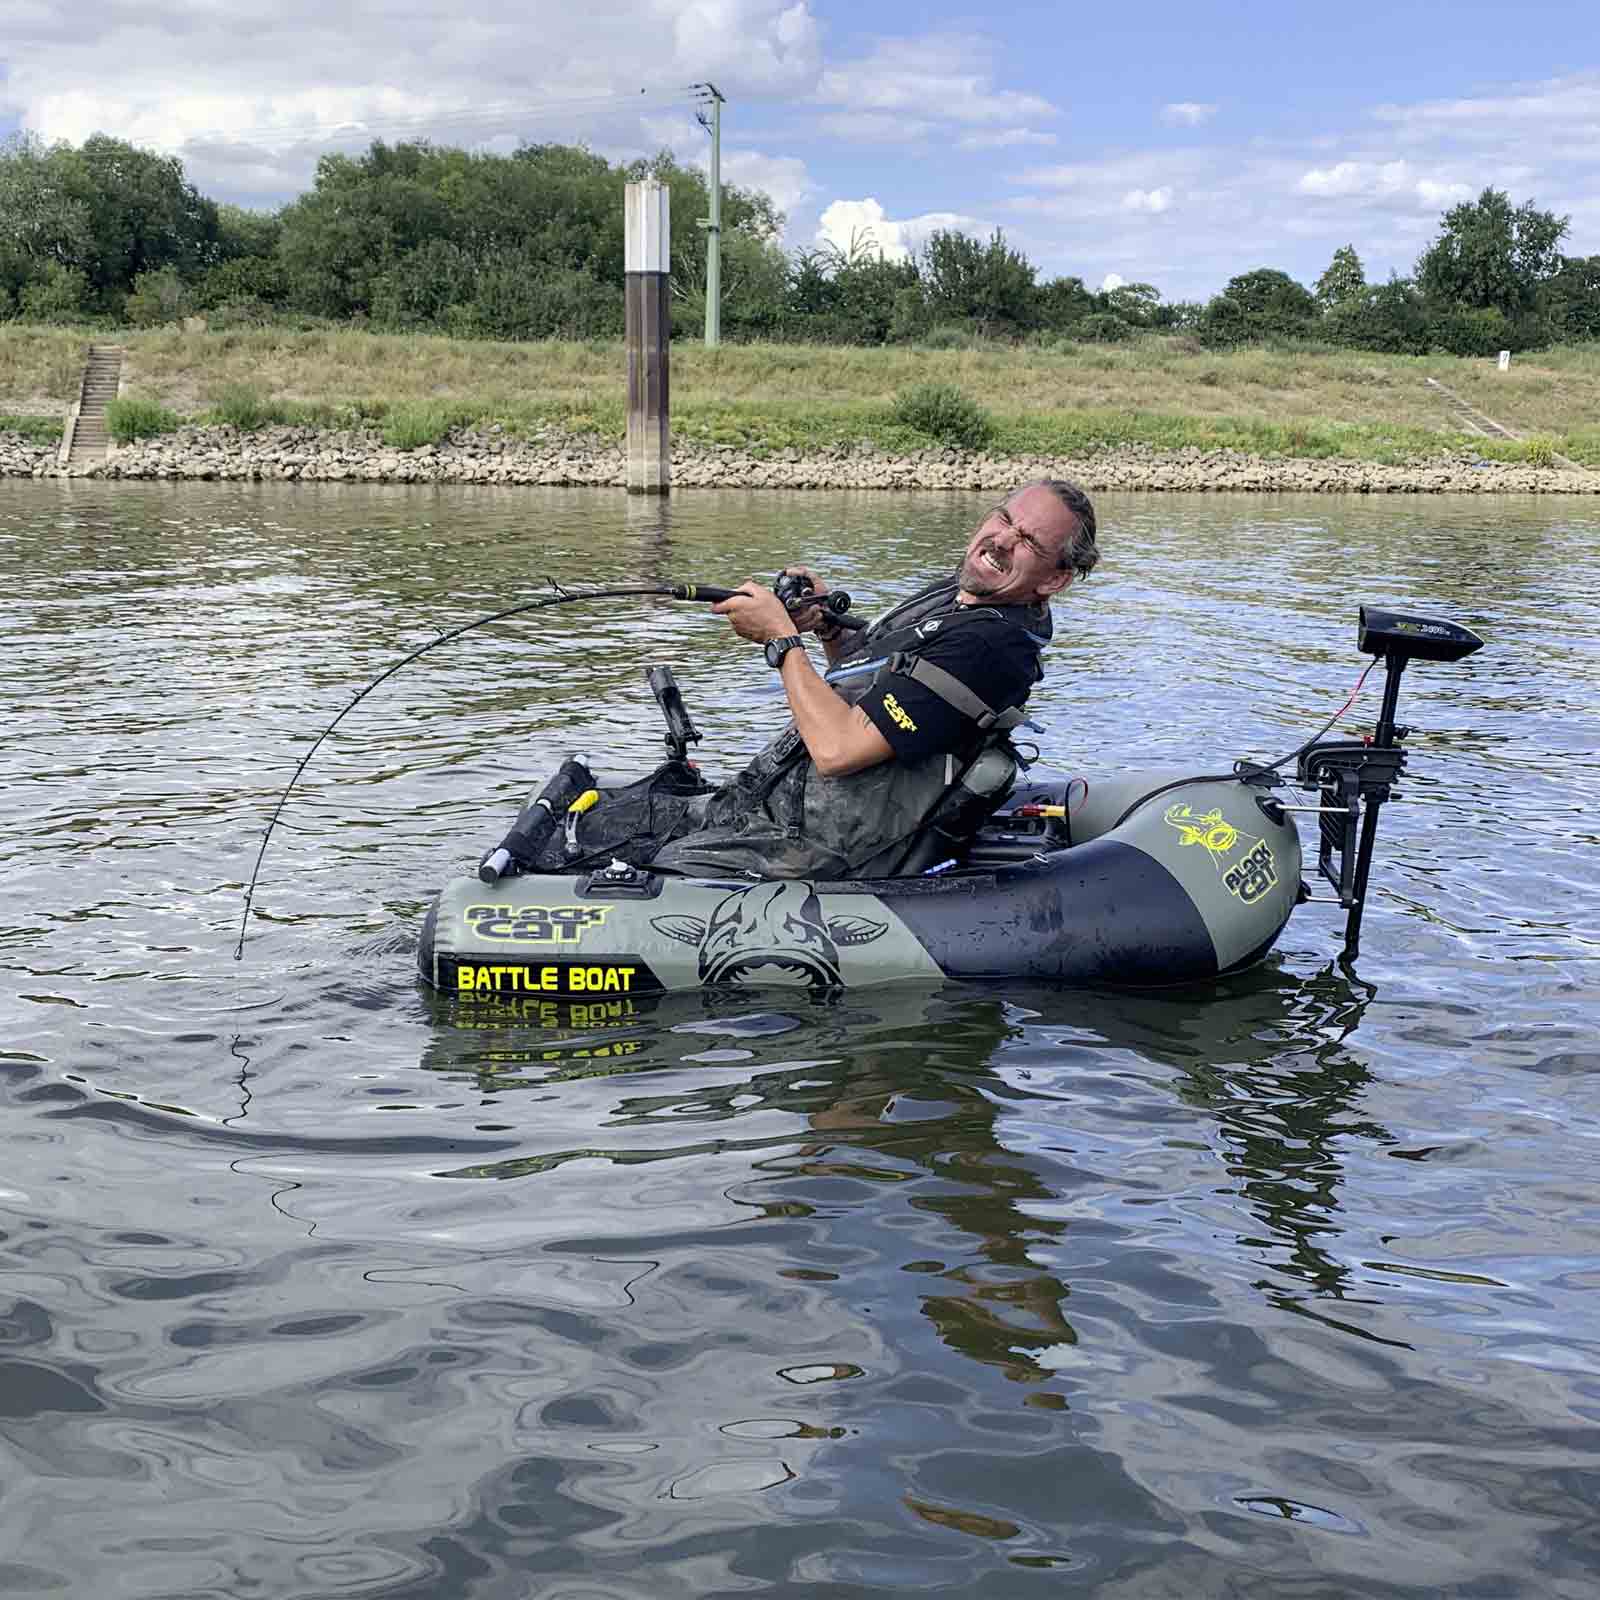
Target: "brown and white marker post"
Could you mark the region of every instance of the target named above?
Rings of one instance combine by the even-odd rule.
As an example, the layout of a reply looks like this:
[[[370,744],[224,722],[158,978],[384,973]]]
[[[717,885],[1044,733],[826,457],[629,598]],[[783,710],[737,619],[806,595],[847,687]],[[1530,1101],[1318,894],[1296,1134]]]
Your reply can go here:
[[[626,335],[628,371],[627,490],[631,494],[666,494],[670,487],[671,455],[669,405],[670,275],[670,189],[654,180],[626,184],[625,209]]]

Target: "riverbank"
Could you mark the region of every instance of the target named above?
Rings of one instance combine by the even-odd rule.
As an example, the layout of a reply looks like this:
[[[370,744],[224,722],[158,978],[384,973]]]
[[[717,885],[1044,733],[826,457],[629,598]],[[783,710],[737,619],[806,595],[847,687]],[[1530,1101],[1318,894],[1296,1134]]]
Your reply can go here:
[[[897,419],[899,401],[926,384],[958,389],[987,413],[994,429],[985,446],[994,454],[1074,456],[1121,444],[1236,450],[1258,455],[1402,464],[1472,446],[1488,459],[1547,465],[1552,453],[1600,468],[1600,344],[1518,355],[1504,374],[1492,360],[1397,356],[1310,346],[1210,351],[1187,336],[1147,335],[1125,346],[970,343],[954,348],[739,345],[709,351],[692,339],[673,342],[671,378],[674,437],[681,442],[740,446],[760,456],[792,448],[815,451],[866,440],[882,450],[905,455],[939,442]],[[334,329],[313,332],[271,328],[212,331],[169,328],[115,334],[126,355],[120,392],[171,413],[176,422],[348,429],[376,425],[392,444],[439,443],[451,428],[494,425],[525,435],[552,428],[621,441],[624,422],[626,356],[619,341],[500,343]],[[63,417],[77,395],[91,332],[0,323],[0,417]],[[1490,439],[1463,434],[1440,384],[1522,438]]]
[[[1092,490],[1207,492],[1600,494],[1600,474],[1487,460],[1469,448],[1397,465],[1333,458],[1269,457],[1240,450],[1125,444],[1070,454],[967,452],[942,447],[891,453],[868,443],[758,453],[745,448],[678,440],[674,444],[673,485],[682,491],[700,488],[1004,490],[1030,478],[1068,475]],[[554,427],[526,435],[498,427],[453,429],[441,442],[403,451],[387,444],[378,428],[335,430],[285,426],[246,430],[224,425],[186,425],[169,434],[115,449],[102,464],[69,470],[57,464],[57,445],[0,431],[0,476],[176,480],[295,481],[622,487],[626,480],[623,447],[599,435],[575,435]]]

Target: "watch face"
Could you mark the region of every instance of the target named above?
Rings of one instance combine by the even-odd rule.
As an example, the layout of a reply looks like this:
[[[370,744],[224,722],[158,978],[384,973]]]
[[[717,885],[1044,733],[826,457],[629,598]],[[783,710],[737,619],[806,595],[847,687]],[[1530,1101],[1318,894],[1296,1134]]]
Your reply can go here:
[[[786,653],[800,644],[798,636],[787,636],[782,638],[768,641],[765,646],[765,656],[769,665],[775,668],[780,667]]]

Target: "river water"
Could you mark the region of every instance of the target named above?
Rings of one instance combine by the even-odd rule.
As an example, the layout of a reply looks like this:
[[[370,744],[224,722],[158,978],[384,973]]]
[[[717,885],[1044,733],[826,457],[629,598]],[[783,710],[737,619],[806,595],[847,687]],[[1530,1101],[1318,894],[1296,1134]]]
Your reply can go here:
[[[1490,641],[1471,661],[1406,674],[1413,773],[1385,817],[1360,963],[1340,969],[1338,911],[1303,906],[1267,965],[1218,989],[1135,997],[1042,990],[894,988],[823,999],[748,994],[475,1027],[417,986],[413,946],[431,892],[497,838],[530,784],[576,747],[613,772],[642,769],[661,749],[642,666],[670,661],[706,734],[703,764],[725,771],[780,713],[772,676],[724,626],[691,607],[575,606],[472,633],[395,674],[317,754],[271,843],[243,960],[233,960],[243,892],[268,814],[306,744],[365,680],[439,631],[533,593],[538,581],[737,580],[804,558],[877,607],[949,561],[983,505],[966,496],[685,494],[666,506],[607,493],[65,483],[0,484],[0,1591],[8,1595],[599,1597],[933,1593],[966,1596],[1592,1596],[1600,1563],[1600,897],[1599,893],[1600,520],[1570,501],[1101,497],[1102,571],[1061,605],[1049,679],[1034,700],[1052,765],[1088,769],[1278,756],[1315,730],[1354,685],[1356,602],[1404,604],[1463,620]]]

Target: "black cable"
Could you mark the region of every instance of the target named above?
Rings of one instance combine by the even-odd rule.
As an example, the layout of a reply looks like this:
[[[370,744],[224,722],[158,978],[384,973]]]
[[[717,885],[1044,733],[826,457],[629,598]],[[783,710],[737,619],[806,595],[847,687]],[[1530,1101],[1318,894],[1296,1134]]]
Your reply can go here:
[[[1118,818],[1112,828],[1119,827],[1138,809],[1149,801],[1174,789],[1198,783],[1229,781],[1248,782],[1257,777],[1276,770],[1313,747],[1356,700],[1368,675],[1379,658],[1374,657],[1363,671],[1349,697],[1312,737],[1275,762],[1265,765],[1242,759],[1235,764],[1234,770],[1226,774],[1198,775],[1175,780],[1154,789],[1132,802]]]
[[[1122,825],[1133,813],[1151,800],[1173,790],[1201,783],[1229,781],[1245,781],[1245,776],[1235,770],[1224,774],[1200,774],[1173,780],[1147,792],[1129,804],[1107,832],[1111,832]]]

